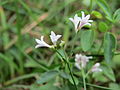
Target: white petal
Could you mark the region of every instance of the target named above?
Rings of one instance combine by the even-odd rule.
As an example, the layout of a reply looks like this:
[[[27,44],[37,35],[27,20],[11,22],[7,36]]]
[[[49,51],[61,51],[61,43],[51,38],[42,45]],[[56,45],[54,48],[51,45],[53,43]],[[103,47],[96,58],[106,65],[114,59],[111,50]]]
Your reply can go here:
[[[79,64],[77,63],[75,63],[75,66],[79,69],[81,69]]]
[[[91,26],[91,24],[90,23],[86,23],[85,25],[84,23],[84,27],[86,25]]]
[[[57,35],[58,36],[56,36],[58,40],[62,35]]]
[[[89,20],[89,22],[93,22],[93,20]]]
[[[42,42],[38,39],[36,39],[34,40],[38,43],[40,43]]]
[[[54,36],[56,36],[56,34],[52,31],[51,30],[51,35]]]
[[[43,40],[44,38],[44,36],[41,36],[41,41],[45,41]]]
[[[78,54],[76,54],[75,57],[75,63],[77,67],[77,64],[81,66],[80,67],[84,68],[84,66],[85,68],[88,61],[89,63],[89,59],[93,58],[92,57],[88,57],[84,55]]]
[[[99,67],[100,65],[100,63],[97,63],[93,66],[95,67]]]
[[[56,45],[56,43],[58,40],[62,35],[56,35],[52,30],[51,33],[50,38],[53,44]]]
[[[70,19],[73,23],[75,28],[76,33],[78,30],[78,25],[81,19],[80,16],[79,18],[77,14],[75,14],[74,18],[69,18],[69,21]]]
[[[102,69],[98,67],[100,67],[100,63],[97,63],[92,67],[91,71],[94,72],[101,72],[102,70]]]
[[[42,47],[40,45],[36,45],[35,48],[37,48]]]
[[[84,19],[85,15],[83,11],[81,11],[82,15],[82,19]]]
[[[73,18],[69,18],[69,20],[73,22],[74,21]]]
[[[90,17],[90,15],[87,15],[85,18],[87,21]]]
[[[44,40],[44,36],[41,36],[41,40],[37,39],[35,39],[38,44],[34,47],[36,48],[41,47],[47,47],[51,48],[52,47],[45,42],[44,42],[43,38]]]

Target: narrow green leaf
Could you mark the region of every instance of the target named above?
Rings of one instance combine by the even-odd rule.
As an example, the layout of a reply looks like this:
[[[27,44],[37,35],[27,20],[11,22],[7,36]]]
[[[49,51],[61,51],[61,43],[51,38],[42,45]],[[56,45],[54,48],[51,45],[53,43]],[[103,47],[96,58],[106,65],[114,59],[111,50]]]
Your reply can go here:
[[[114,21],[116,22],[120,21],[120,8],[116,10],[113,16]]]
[[[59,90],[59,88],[53,84],[57,83],[54,81],[56,80],[50,80],[49,82],[44,85],[42,85],[40,86],[35,84],[31,85],[31,86],[30,90],[50,90],[48,89],[53,90]]]
[[[4,10],[0,7],[0,14],[1,22],[3,29],[7,29],[7,25],[6,18]]]
[[[94,39],[94,31],[92,30],[85,30],[87,31],[82,31],[81,34],[81,44],[83,51],[88,51],[91,47],[93,43]]]
[[[106,65],[101,66],[102,69],[104,74],[106,75],[104,76],[107,76],[110,80],[115,81],[115,76],[113,71],[112,68]]]
[[[78,86],[79,82],[78,78],[74,77],[75,82]],[[74,85],[74,83],[72,79],[72,77],[69,78],[70,83]]]
[[[39,80],[37,80],[37,84],[41,84],[47,82],[52,79],[56,77],[59,73],[59,72],[55,70],[51,70],[51,71],[46,72],[42,75],[41,76]]]
[[[103,17],[101,13],[97,11],[92,11],[92,13],[91,14],[100,19]]]
[[[109,86],[111,89],[112,90],[120,90],[120,85],[116,83],[110,83]]]
[[[111,22],[112,20],[112,14],[109,6],[105,0],[97,0],[97,3],[101,9],[102,9],[105,14],[106,14],[108,20],[109,19]]]
[[[116,48],[116,39],[114,35],[109,32],[106,32],[104,36],[104,55],[106,62],[110,64],[111,60],[113,56],[113,52]]]
[[[99,31],[104,32],[106,32],[108,29],[108,27],[106,23],[102,22],[100,22],[98,26],[99,30]]]
[[[70,77],[70,75],[65,72],[61,71],[60,74],[60,76],[66,79],[69,79]]]

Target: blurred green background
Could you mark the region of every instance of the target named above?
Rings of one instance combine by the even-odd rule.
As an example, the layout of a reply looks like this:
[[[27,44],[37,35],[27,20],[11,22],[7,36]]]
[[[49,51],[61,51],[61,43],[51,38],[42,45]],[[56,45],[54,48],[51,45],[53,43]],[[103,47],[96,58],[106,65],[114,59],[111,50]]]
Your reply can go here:
[[[92,29],[97,31],[98,38],[101,39],[103,30],[111,30],[117,37],[118,42],[117,49],[119,52],[120,42],[120,27],[119,22],[113,24],[112,26],[109,21],[105,16],[105,14],[103,10],[98,4],[96,0],[0,0],[0,87],[9,86],[7,85],[16,84],[24,84],[29,85],[33,83],[37,77],[36,73],[42,73],[54,68],[58,66],[59,64],[56,55],[53,51],[46,49],[36,49],[34,48],[36,44],[35,39],[36,38],[40,38],[41,34],[45,36],[45,41],[49,43],[51,43],[48,38],[49,38],[50,31],[55,31],[55,32],[63,35],[62,39],[67,43],[73,36],[74,34],[74,29],[73,24],[69,21],[68,17],[72,17],[77,13],[79,14],[81,10],[86,12],[87,14],[91,14],[91,18],[95,21],[93,24]],[[118,81],[115,82],[120,83],[120,55],[118,55],[113,58],[114,63],[113,64],[114,72],[116,73],[115,76],[117,80]],[[120,8],[120,0],[105,0],[109,6],[110,9],[112,13],[115,12],[116,9]],[[102,22],[106,22],[104,27],[102,29],[98,27],[100,27],[104,26],[104,23],[100,24]],[[96,13],[92,11],[100,12],[95,14]],[[110,82],[108,81],[109,82],[105,82],[105,84]],[[99,45],[99,40],[98,43]]]

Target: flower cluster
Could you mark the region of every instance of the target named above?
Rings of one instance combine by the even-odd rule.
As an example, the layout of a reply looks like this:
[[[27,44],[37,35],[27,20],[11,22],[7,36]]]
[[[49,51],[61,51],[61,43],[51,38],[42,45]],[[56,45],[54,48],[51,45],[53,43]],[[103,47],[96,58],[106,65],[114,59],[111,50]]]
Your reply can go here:
[[[75,66],[79,69],[81,69],[85,67],[88,61],[89,63],[89,59],[92,59],[92,57],[86,57],[85,55],[77,54],[75,56]]]
[[[77,13],[74,17],[75,18],[69,18],[70,21],[72,21],[75,27],[75,29],[76,33],[77,33],[79,29],[80,29],[86,25],[87,25],[91,26],[90,22],[93,22],[93,20],[88,20],[90,19],[90,15],[85,16],[84,12],[82,11],[81,10],[82,16],[83,17],[78,17]]]
[[[75,57],[75,65],[78,69],[82,69],[86,67],[88,61],[89,63],[89,59],[92,59],[92,57],[88,57],[84,55],[78,54],[76,54]],[[96,63],[95,66],[94,64],[90,71],[91,72],[101,72],[102,70],[100,67],[100,63]]]
[[[78,32],[78,30],[85,26],[86,25],[90,25],[91,26],[90,22],[93,22],[93,20],[89,20],[90,16],[90,15],[85,16],[84,12],[82,10],[81,14],[82,12],[82,17],[78,17],[77,13],[74,17],[75,18],[69,18],[69,21],[70,19],[73,23],[75,27],[75,31]],[[34,47],[36,48],[43,47],[54,48],[57,44],[58,39],[61,38],[62,35],[56,35],[52,30],[51,33],[50,38],[53,44],[54,45],[50,45],[46,43],[43,39],[44,39],[44,35],[43,37],[42,35],[40,41],[39,39],[35,39],[37,43],[38,44]],[[82,69],[86,67],[86,66],[89,61],[89,59],[92,59],[92,57],[88,57],[84,55],[78,54],[76,54],[75,57],[75,65],[78,69]],[[100,63],[97,63],[94,65],[93,66],[90,70],[90,72],[101,72],[102,70],[102,69],[98,67],[100,67]],[[62,42],[58,45],[62,45],[64,42],[65,41],[60,41]]]
[[[43,37],[42,35],[40,41],[39,39],[35,39],[37,43],[37,46],[36,44],[35,48],[44,47],[52,48],[52,47],[56,46],[56,44],[58,40],[62,35],[56,35],[52,30],[51,33],[50,38],[53,44],[54,45],[50,45],[46,43],[43,39],[44,39],[44,35]],[[63,43],[63,41],[60,42]]]

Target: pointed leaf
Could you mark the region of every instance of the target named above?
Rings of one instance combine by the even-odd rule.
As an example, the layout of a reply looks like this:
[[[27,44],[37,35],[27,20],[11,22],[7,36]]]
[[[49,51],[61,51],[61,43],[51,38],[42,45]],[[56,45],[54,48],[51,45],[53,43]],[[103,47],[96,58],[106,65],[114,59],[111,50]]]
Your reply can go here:
[[[81,44],[83,51],[88,51],[91,47],[93,43],[94,39],[94,31],[92,30],[88,30],[86,31],[82,31],[81,36]]]
[[[116,48],[116,39],[114,35],[109,32],[107,32],[106,34],[105,32],[104,39],[104,55],[106,62],[110,64],[111,61],[113,56],[113,52]]]
[[[40,84],[47,82],[52,79],[56,77],[59,73],[58,71],[54,70],[50,71],[49,71],[45,73],[41,76],[39,80],[37,80],[37,83]]]

